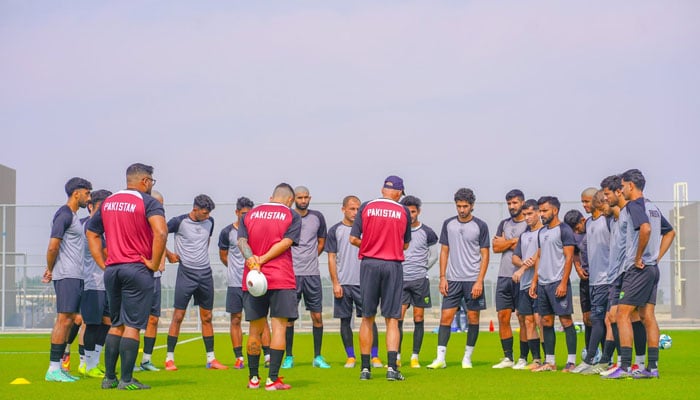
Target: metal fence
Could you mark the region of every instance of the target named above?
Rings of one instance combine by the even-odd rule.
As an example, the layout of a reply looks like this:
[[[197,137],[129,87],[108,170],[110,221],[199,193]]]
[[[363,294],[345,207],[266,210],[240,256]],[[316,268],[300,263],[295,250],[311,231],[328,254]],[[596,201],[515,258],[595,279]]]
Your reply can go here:
[[[45,268],[45,255],[52,217],[59,206],[34,206],[0,205],[0,210],[3,214],[1,258],[2,286],[0,290],[2,305],[0,319],[0,331],[46,330],[52,328],[55,318],[55,297],[52,285],[42,284],[40,280]],[[218,204],[212,215],[216,221],[215,231],[212,237],[209,250],[215,284],[214,322],[216,329],[226,330],[229,322],[229,317],[225,310],[226,282],[225,268],[219,260],[217,244],[219,231],[233,221],[235,204]],[[453,203],[424,203],[420,220],[437,232],[439,236],[443,220],[455,214]],[[476,204],[474,215],[487,222],[492,237],[495,233],[499,222],[508,216],[504,202],[485,202]],[[173,295],[177,266],[168,264],[162,279],[162,309],[161,328],[169,323],[172,313]],[[500,255],[492,253],[485,284],[485,293],[488,307],[481,321],[495,318],[494,293]],[[323,315],[325,324],[333,329],[338,323],[332,319],[333,296],[331,283],[328,277],[327,258],[324,252],[320,257],[324,296],[324,306]],[[659,294],[659,312],[670,312],[670,276],[669,261],[665,258],[660,265],[662,272]],[[437,265],[430,271],[433,308],[426,311],[426,324],[438,326],[440,309],[440,297],[438,289]],[[339,203],[315,203],[311,207],[322,212],[329,227],[342,219]],[[189,307],[182,329],[198,329],[199,320],[196,307]],[[190,212],[191,204],[166,204],[166,214],[168,218]],[[6,221],[13,220],[3,217],[13,212],[16,218],[15,249],[7,248],[7,236],[12,235]],[[311,328],[309,314],[301,303],[300,308],[300,319],[297,324],[302,329]],[[570,209],[580,209],[580,202],[563,202],[560,217]],[[672,202],[657,202],[665,213],[673,206]],[[578,294],[578,277],[572,277],[574,295]],[[171,236],[167,246],[172,249]]]

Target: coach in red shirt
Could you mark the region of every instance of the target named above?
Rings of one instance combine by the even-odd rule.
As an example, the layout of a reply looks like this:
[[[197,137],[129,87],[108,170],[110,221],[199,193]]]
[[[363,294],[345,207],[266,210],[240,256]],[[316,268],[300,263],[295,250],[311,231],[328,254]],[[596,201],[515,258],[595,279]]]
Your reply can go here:
[[[360,277],[360,284],[362,303],[362,321],[360,329],[360,340],[362,369],[360,379],[367,380],[371,378],[370,354],[373,335],[372,325],[374,324],[378,305],[381,299],[381,312],[386,321],[386,343],[388,355],[388,367],[386,377],[388,381],[400,381],[405,379],[398,370],[396,363],[399,346],[399,336],[398,321],[401,316],[401,296],[403,285],[402,260],[404,262],[404,252],[411,239],[411,221],[409,209],[397,202],[404,193],[403,179],[393,175],[386,178],[381,192],[382,198],[363,203],[359,209],[350,234],[350,242],[360,248],[358,256],[361,260]]]
[[[97,264],[105,270],[104,277],[112,323],[105,344],[105,377],[102,383],[102,389],[142,390],[151,388],[133,378],[132,373],[138,353],[141,329],[146,329],[154,288],[153,272],[158,270],[163,256],[167,234],[163,205],[149,195],[156,181],[152,176],[154,167],[138,163],[130,165],[126,171],[127,189],[115,193],[104,200],[99,210],[88,223],[86,235],[90,251]],[[116,362],[121,356],[121,381],[116,380]],[[104,233],[108,254],[106,262],[103,257],[102,237]]]

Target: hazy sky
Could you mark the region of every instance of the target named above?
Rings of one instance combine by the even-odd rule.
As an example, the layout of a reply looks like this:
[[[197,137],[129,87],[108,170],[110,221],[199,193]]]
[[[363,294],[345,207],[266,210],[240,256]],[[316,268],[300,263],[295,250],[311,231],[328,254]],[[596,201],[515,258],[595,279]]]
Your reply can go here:
[[[506,1],[322,1],[267,2],[261,1],[0,1],[0,162],[17,170],[19,204],[52,204],[64,202],[63,183],[73,175],[88,178],[96,188],[123,188],[125,168],[134,161],[155,165],[157,186],[169,202],[188,202],[201,191],[224,203],[243,195],[264,201],[278,181],[309,186],[316,202],[333,202],[352,192],[366,198],[377,196],[384,176],[395,173],[404,177],[408,192],[429,201],[449,201],[457,187],[473,187],[479,200],[500,200],[509,189],[519,186],[530,198],[549,193],[571,200],[607,175],[636,167],[648,176],[647,196],[670,201],[674,181],[689,181],[691,199],[699,199],[700,165],[697,156],[700,113],[700,1],[592,1],[588,2]]]

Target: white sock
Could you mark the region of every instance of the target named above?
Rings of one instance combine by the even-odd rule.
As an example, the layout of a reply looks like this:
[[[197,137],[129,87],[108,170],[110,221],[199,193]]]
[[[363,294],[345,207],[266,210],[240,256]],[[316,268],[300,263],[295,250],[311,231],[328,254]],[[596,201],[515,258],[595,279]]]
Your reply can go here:
[[[545,358],[545,363],[550,364],[554,364],[556,363],[555,359],[555,355],[546,355]]]
[[[169,361],[174,361],[174,352],[167,352],[166,357],[166,362]]]
[[[271,361],[270,360],[270,354],[265,354],[264,359],[267,362]],[[242,359],[243,359],[243,357],[239,357]]]
[[[635,364],[639,365],[640,367],[644,365],[645,363],[645,355],[635,355]]]
[[[445,361],[446,351],[446,346],[437,346],[437,360],[441,361]]]
[[[61,369],[61,364],[60,360],[59,362],[50,361],[49,370],[49,372],[55,371]]]
[[[568,354],[567,357],[567,363],[571,363],[575,364],[576,362],[576,354]]]
[[[142,364],[145,363],[149,362],[151,360],[152,354],[144,353],[143,352],[142,360]]]
[[[215,353],[213,352],[207,352],[206,354],[206,358],[208,363],[214,361],[215,359]]]
[[[94,361],[95,357],[94,356],[95,351],[91,351],[85,350],[85,358],[86,370],[89,371],[97,365],[97,362]]]
[[[464,357],[470,359],[472,355],[474,350],[474,346],[466,346],[465,348],[465,352]]]
[[[417,359],[415,360],[419,359],[419,358],[418,354],[413,353],[411,357],[411,359]]]
[[[103,349],[103,345],[97,345],[96,343],[95,348],[96,357],[98,360],[98,364]]]
[[[401,359],[401,354],[399,353],[397,353],[397,361],[400,361]]]

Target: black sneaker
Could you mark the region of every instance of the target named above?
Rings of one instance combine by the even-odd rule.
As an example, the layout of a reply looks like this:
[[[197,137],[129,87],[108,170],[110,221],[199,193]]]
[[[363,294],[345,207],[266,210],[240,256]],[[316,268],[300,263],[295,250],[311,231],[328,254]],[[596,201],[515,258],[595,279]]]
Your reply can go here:
[[[386,375],[386,379],[389,381],[404,381],[405,377],[402,375],[400,371],[389,368],[387,371]]]
[[[363,369],[362,370],[360,376],[360,380],[367,380],[371,379],[371,373],[369,369],[365,368]]]
[[[119,381],[117,388],[119,390],[140,390],[151,389],[151,387],[147,385],[143,384],[137,380],[133,378],[130,382]]]
[[[117,387],[119,382],[116,378],[112,379],[106,377],[102,379],[101,388],[104,389],[113,389]]]

